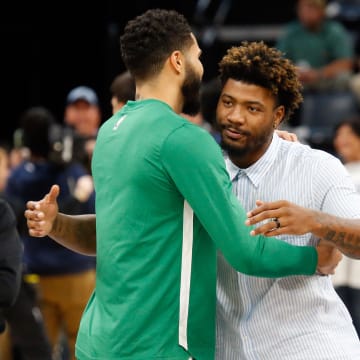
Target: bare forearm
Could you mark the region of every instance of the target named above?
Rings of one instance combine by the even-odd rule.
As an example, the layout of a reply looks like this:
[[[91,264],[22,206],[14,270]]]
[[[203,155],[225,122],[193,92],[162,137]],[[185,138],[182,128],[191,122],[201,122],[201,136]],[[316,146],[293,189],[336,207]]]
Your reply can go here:
[[[87,255],[96,255],[96,216],[92,214],[86,215],[67,215],[62,213],[58,213],[49,236],[57,242],[62,245],[73,251]]]
[[[343,253],[349,257],[353,258],[360,259],[360,220],[356,219],[344,219],[316,211],[314,216],[315,224],[313,230],[311,231],[314,235],[332,243],[334,245]]]
[[[326,78],[331,78],[336,76],[342,73],[347,71],[351,71],[353,66],[353,61],[350,59],[342,59],[340,60],[334,61],[334,62],[326,66],[321,69],[322,76]]]

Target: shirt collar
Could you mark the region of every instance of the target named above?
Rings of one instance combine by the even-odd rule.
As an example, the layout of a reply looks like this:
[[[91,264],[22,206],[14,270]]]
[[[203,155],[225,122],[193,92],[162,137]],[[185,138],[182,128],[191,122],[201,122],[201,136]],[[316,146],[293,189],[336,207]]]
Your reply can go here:
[[[274,132],[273,138],[268,148],[262,157],[257,161],[253,164],[247,168],[243,169],[238,167],[234,164],[231,161],[227,156],[225,160],[226,165],[231,181],[235,179],[239,172],[242,172],[248,177],[255,187],[258,187],[261,180],[271,168],[274,163],[276,158],[279,151],[281,140],[278,135]]]

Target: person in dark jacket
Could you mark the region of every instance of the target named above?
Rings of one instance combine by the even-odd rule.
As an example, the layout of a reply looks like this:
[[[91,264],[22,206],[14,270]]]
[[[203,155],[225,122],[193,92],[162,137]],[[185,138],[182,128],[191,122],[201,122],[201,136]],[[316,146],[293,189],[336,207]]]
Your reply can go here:
[[[0,334],[5,330],[5,320],[3,316],[3,311],[13,305],[19,292],[22,267],[22,245],[17,231],[15,215],[9,204],[4,200],[0,198],[0,278]]]
[[[29,293],[27,298],[31,301],[38,301],[48,337],[53,349],[53,356],[58,356],[59,349],[69,353],[71,359],[74,359],[74,349],[80,318],[95,284],[95,257],[86,256],[71,251],[48,238],[40,239],[34,238],[25,233],[20,235],[24,245],[24,276],[27,288],[34,288],[40,290],[34,294]],[[26,110],[20,120],[20,144],[28,149],[29,157],[12,170],[9,177],[4,191],[5,195],[22,200],[24,211],[27,200],[45,195],[52,183],[60,183],[62,187],[61,200],[61,208],[72,214],[94,213],[94,193],[92,179],[83,164],[73,159],[68,143],[71,142],[71,134],[66,131],[65,127],[58,123],[53,115],[46,107],[33,107]],[[18,315],[14,318],[10,326],[18,324]],[[28,336],[22,336],[22,343],[24,340]]]

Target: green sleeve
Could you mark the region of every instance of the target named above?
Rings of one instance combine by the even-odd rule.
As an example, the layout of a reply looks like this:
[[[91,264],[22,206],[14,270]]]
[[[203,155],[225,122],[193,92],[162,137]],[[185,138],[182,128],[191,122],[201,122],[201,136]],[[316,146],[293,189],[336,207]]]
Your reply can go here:
[[[245,225],[246,214],[240,203],[231,190],[231,183],[220,147],[206,131],[191,124],[187,124],[173,132],[164,143],[161,154],[164,166],[181,193],[190,205],[199,220],[215,243],[216,247],[221,250],[228,262],[238,271],[250,275],[265,277],[278,277],[292,275],[307,275],[314,274],[317,264],[317,251],[312,247],[291,245],[275,238],[250,235],[251,227]]]

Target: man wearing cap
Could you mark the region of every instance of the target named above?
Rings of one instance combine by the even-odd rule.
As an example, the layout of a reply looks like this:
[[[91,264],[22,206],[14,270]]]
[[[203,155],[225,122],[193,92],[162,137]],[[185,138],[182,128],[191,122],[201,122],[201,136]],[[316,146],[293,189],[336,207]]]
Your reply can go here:
[[[64,123],[74,130],[74,153],[73,157],[83,163],[90,173],[90,162],[98,130],[101,123],[102,117],[101,111],[97,94],[93,89],[87,86],[79,86],[72,89],[67,95],[64,116]]]
[[[88,137],[96,135],[101,121],[101,113],[99,105],[98,96],[92,88],[85,86],[80,86],[71,90],[68,95],[66,100],[65,117],[65,123],[70,126],[73,127],[76,132],[83,136]]]

